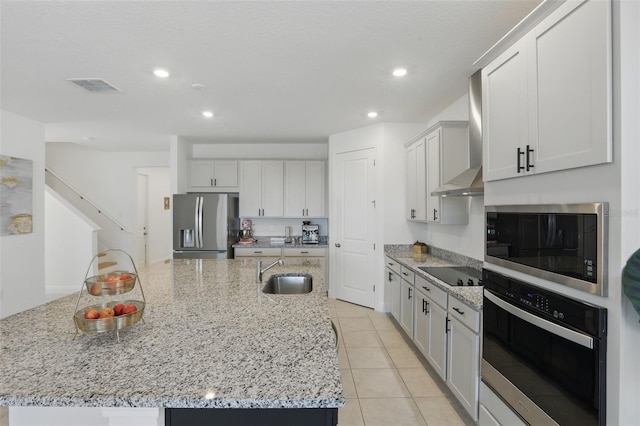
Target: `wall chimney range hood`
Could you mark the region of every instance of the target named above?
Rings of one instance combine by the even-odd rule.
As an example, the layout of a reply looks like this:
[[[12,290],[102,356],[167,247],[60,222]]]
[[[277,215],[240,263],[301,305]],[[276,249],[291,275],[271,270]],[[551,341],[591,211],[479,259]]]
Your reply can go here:
[[[482,177],[482,91],[481,70],[477,70],[469,79],[469,133],[470,155],[470,164],[473,166],[442,185],[431,193],[431,195],[450,196],[475,196],[484,194],[484,185]]]

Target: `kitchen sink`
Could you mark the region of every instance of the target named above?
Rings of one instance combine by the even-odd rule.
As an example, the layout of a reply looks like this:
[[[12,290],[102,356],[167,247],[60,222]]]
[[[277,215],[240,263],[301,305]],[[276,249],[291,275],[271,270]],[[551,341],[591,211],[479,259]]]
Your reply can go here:
[[[272,275],[268,280],[262,290],[263,293],[276,294],[304,294],[312,291],[312,283],[313,279],[311,275],[307,274],[301,274],[292,273],[288,274],[280,274]]]

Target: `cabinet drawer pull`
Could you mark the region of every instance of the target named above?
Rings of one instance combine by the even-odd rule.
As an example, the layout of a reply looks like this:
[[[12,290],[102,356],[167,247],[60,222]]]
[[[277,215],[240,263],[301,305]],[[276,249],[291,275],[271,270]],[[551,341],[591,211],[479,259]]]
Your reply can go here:
[[[462,311],[456,307],[453,307],[452,309],[462,315],[464,315],[464,311]]]
[[[521,166],[521,156],[525,154],[526,153],[519,148],[521,147],[518,147],[517,150],[517,173],[520,173],[522,169],[523,170],[524,170],[524,166]]]
[[[309,254],[309,252],[307,251],[302,251],[299,253],[304,254]]]
[[[423,289],[427,291],[431,291],[431,289],[425,286],[422,286]]]
[[[393,266],[394,264],[390,262],[388,264],[389,266]]]
[[[532,149],[530,149],[530,145],[526,145],[526,171],[530,171],[531,168],[534,168],[534,165],[530,163],[530,154],[534,152],[534,150]]]
[[[255,251],[252,253],[256,254],[260,254],[264,252],[260,251]]]
[[[403,272],[401,273],[405,276],[408,276],[410,274]]]

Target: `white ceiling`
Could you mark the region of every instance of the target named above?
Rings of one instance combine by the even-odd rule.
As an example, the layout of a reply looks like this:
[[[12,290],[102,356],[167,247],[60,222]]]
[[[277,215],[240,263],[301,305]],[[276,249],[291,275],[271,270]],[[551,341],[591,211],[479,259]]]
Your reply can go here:
[[[169,135],[180,135],[193,142],[323,142],[332,134],[382,121],[412,122],[426,121],[465,93],[467,78],[474,70],[472,63],[540,2],[540,0],[386,1],[20,1],[0,1],[1,109],[45,123],[46,141],[72,142],[107,150],[168,150]],[[67,82],[66,78],[101,77],[124,92],[117,94],[93,94]],[[172,75],[164,81],[151,74],[155,67],[167,68]],[[407,67],[409,74],[400,80],[390,74],[395,66]],[[204,109],[214,110],[216,118],[206,119],[199,114]],[[374,121],[365,115],[371,109],[380,113]],[[204,84],[204,90],[193,90],[192,83]]]

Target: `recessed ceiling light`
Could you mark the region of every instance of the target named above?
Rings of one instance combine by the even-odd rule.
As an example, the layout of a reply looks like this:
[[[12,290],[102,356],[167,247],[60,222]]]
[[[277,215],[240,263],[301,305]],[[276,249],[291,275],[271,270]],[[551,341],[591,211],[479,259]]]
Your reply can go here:
[[[197,90],[202,90],[206,87],[202,84],[198,83],[194,83],[191,85],[192,89]]]
[[[372,111],[367,114],[367,116],[370,118],[376,118],[378,115],[378,113],[374,111]]]
[[[207,118],[212,118],[214,115],[214,113],[210,111],[204,111],[203,110],[202,115]]]
[[[392,74],[396,77],[401,77],[406,75],[407,74],[407,70],[404,68],[395,68]]]
[[[155,75],[160,78],[166,78],[170,75],[169,72],[163,69],[156,69],[153,71],[154,75]]]

